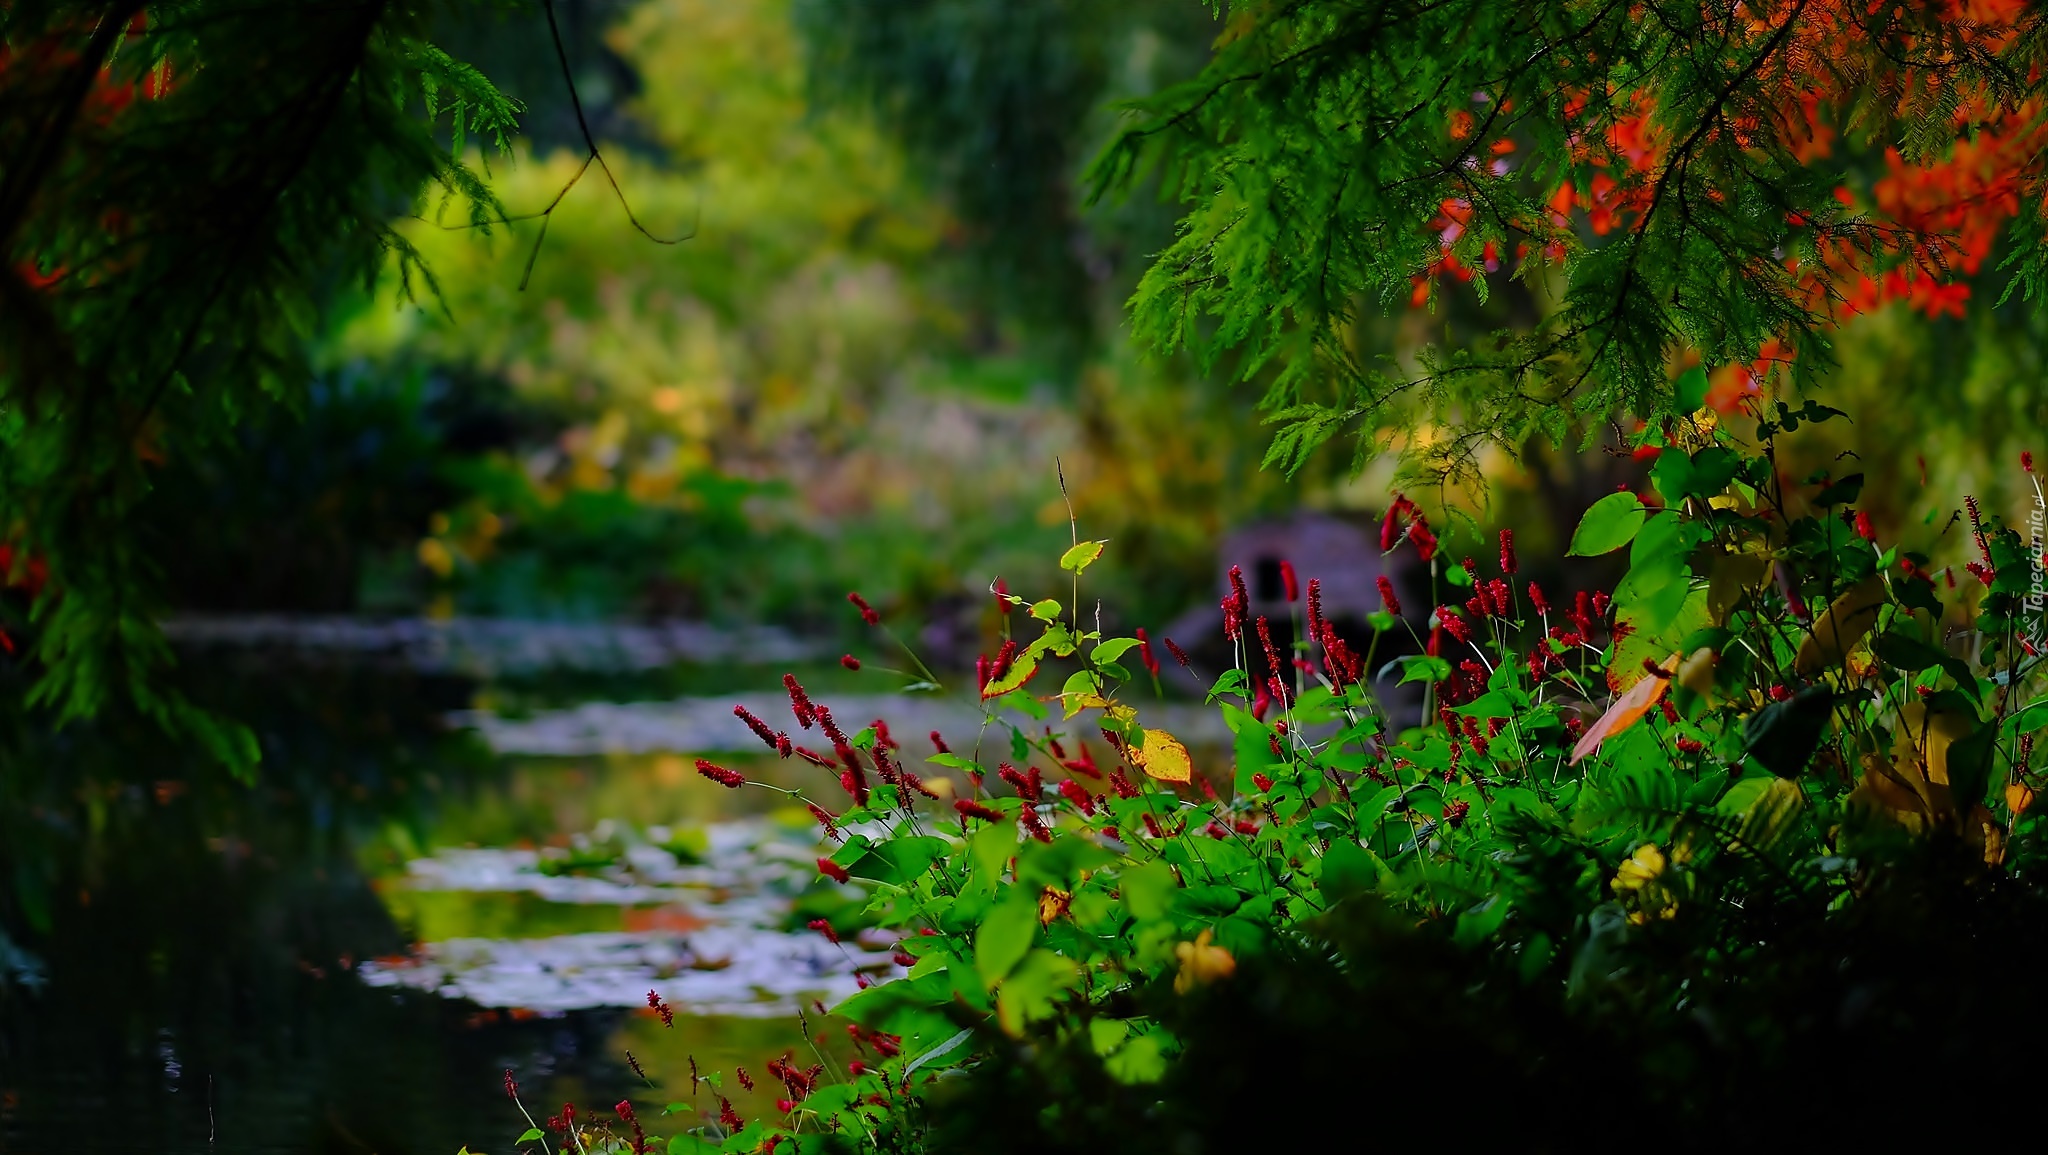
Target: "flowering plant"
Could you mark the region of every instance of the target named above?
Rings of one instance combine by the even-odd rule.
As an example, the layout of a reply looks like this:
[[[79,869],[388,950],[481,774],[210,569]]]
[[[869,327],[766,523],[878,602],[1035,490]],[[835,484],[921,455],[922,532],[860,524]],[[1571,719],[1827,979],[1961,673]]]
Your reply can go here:
[[[1432,607],[1422,621],[1406,615],[1390,582],[1368,638],[1350,636],[1323,613],[1320,582],[1282,569],[1290,621],[1257,616],[1238,570],[1221,605],[1229,665],[1206,672],[1173,640],[1160,641],[1231,733],[1212,780],[1180,738],[1148,722],[1132,686],[1155,687],[1166,670],[1145,633],[1111,637],[1077,611],[1080,581],[1105,544],[1079,541],[1061,558],[1073,601],[1028,600],[997,588],[1005,636],[976,672],[986,720],[978,740],[957,750],[935,731],[921,770],[881,723],[850,735],[792,677],[785,681],[798,728],[822,732],[829,756],[736,708],[768,747],[827,769],[851,806],[837,813],[800,791],[832,843],[820,874],[865,889],[867,923],[896,933],[904,976],[866,988],[834,1008],[865,1053],[860,1063],[770,1064],[787,1089],[780,1118],[743,1120],[721,1099],[719,1121],[675,1139],[669,1150],[919,1146],[943,1130],[950,1085],[1000,1078],[1023,1043],[1097,1069],[1114,1096],[1176,1086],[1203,999],[1387,909],[1504,965],[1515,983],[1575,996],[1636,982],[1638,997],[1673,1005],[1704,997],[1631,974],[1630,952],[1658,946],[1679,976],[1702,980],[1773,925],[1838,918],[1918,861],[1977,879],[2005,877],[2036,855],[2034,733],[2047,723],[2037,605],[2026,601],[2042,559],[1973,500],[1952,520],[1973,560],[1938,569],[1928,555],[1881,544],[1858,500],[1860,474],[1787,483],[1776,470],[1775,438],[1834,411],[1759,408],[1753,448],[1704,418],[1668,430],[1645,493],[1615,492],[1588,510],[1570,545],[1577,557],[1629,550],[1628,573],[1613,591],[1548,591],[1524,577],[1508,530],[1485,567],[1439,538],[1414,502],[1396,499],[1381,545],[1426,559]],[[1389,679],[1425,687],[1420,717],[1405,717],[1375,690]],[[1405,631],[1419,650],[1373,670],[1379,640]],[[742,773],[700,760],[703,775],[733,789],[751,785]],[[882,615],[852,594],[870,626]]]

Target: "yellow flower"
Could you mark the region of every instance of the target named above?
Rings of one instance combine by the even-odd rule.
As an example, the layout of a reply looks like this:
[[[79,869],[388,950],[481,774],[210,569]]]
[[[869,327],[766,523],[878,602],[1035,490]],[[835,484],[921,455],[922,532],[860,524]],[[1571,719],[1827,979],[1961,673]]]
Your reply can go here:
[[[1213,930],[1204,929],[1194,942],[1182,942],[1175,947],[1180,969],[1175,981],[1175,992],[1184,994],[1197,985],[1206,985],[1234,974],[1236,964],[1232,955],[1224,948],[1212,945]]]

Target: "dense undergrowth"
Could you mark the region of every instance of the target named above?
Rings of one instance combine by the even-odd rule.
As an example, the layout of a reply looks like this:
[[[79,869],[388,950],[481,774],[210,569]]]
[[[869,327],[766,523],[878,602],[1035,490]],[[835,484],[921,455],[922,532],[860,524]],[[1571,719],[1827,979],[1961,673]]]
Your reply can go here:
[[[1683,1147],[1767,1140],[1802,1122],[1877,1133],[1909,1097],[1916,1110],[1996,1130],[2020,1121],[1996,1107],[1998,1072],[2017,1068],[2040,1017],[2022,978],[2048,957],[2033,739],[2044,723],[2040,546],[1968,502],[1939,532],[1967,536],[1972,561],[1938,569],[1916,548],[1882,543],[1857,505],[1861,476],[1782,476],[1778,435],[1840,414],[1811,405],[1753,409],[1740,437],[1708,412],[1668,424],[1649,493],[1616,492],[1585,514],[1570,553],[1629,552],[1628,573],[1613,591],[1552,597],[1523,577],[1510,533],[1475,557],[1403,499],[1387,515],[1381,545],[1419,553],[1432,575],[1432,607],[1385,606],[1368,637],[1347,638],[1320,614],[1319,581],[1287,579],[1295,623],[1252,618],[1237,575],[1221,607],[1234,664],[1198,671],[1165,639],[1102,637],[1080,585],[1105,543],[1075,540],[1055,597],[1032,601],[998,588],[1006,632],[979,672],[988,720],[978,738],[920,756],[880,724],[849,733],[790,677],[795,736],[736,709],[771,748],[818,764],[824,789],[797,793],[826,832],[819,889],[858,899],[818,932],[896,931],[905,972],[833,1007],[866,1060],[782,1055],[761,1072],[784,1086],[780,1117],[743,1119],[713,1081],[697,1082],[667,1150],[1213,1150],[1330,1139],[1415,1141],[1508,1133],[1543,1149],[1601,1134],[1658,1134]],[[1137,705],[1160,677],[1196,678],[1236,738],[1213,776]],[[564,1114],[527,1134],[577,1150],[652,1148],[630,1099],[600,1123]],[[1401,718],[1374,693],[1390,681],[1426,685],[1421,718]],[[1379,636],[1413,632],[1422,651],[1373,668]],[[707,761],[704,775],[731,788],[769,788]]]

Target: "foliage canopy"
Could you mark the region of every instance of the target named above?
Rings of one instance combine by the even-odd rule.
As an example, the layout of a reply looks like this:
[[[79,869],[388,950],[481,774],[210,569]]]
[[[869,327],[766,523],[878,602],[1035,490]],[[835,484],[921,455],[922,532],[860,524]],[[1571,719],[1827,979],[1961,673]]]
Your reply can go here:
[[[1480,445],[1558,439],[1620,411],[1647,417],[1672,411],[1674,358],[1689,349],[1711,363],[1790,362],[1806,374],[1827,361],[1830,328],[1845,316],[1900,297],[1932,312],[1959,307],[2007,221],[2011,284],[2031,296],[2044,286],[2042,11],[2011,0],[1868,5],[1837,0],[1796,0],[1758,5],[1470,0],[1234,2],[1214,58],[1199,78],[1135,105],[1136,120],[1092,170],[1097,193],[1161,165],[1187,207],[1179,239],[1156,260],[1131,303],[1140,336],[1262,382],[1279,434],[1267,459],[1296,469],[1311,450],[1349,428],[1361,457],[1397,445],[1438,475],[1470,470]],[[1443,275],[1468,282],[1483,304],[1501,277],[1528,294],[1534,318],[1426,350],[1415,365],[1376,364],[1352,328],[1363,303],[1431,302]],[[1455,437],[1415,437],[1432,422],[1450,422]]]

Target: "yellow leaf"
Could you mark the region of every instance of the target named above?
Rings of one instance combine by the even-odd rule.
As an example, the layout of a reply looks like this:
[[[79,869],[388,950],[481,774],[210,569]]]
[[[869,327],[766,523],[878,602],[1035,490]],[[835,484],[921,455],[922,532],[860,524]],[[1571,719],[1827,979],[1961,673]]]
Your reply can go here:
[[[1887,590],[1882,578],[1873,575],[1838,597],[1814,623],[1810,635],[1802,644],[1795,662],[1795,670],[1803,676],[1811,676],[1826,668],[1841,663],[1847,652],[1874,626],[1887,599]]]
[[[1067,913],[1072,901],[1071,892],[1054,887],[1048,886],[1042,892],[1038,906],[1038,916],[1041,924],[1048,924]]]
[[[1014,661],[1010,669],[1003,678],[990,683],[983,692],[983,698],[997,697],[1019,688],[1037,670],[1038,658],[1028,654]]]
[[[1192,781],[1192,762],[1186,747],[1176,738],[1164,730],[1146,729],[1138,760],[1147,775],[1157,780],[1179,783]]]
[[[1571,761],[1574,765],[1598,749],[1604,740],[1628,728],[1648,712],[1668,690],[1671,672],[1678,667],[1681,655],[1675,653],[1658,665],[1666,676],[1651,676],[1646,673],[1625,693],[1618,697],[1603,715],[1590,726],[1574,747]]]
[[[2012,817],[2016,819],[2029,809],[2034,799],[2034,791],[2027,785],[2017,782],[2008,785],[2005,790],[2005,798]]]
[[[1083,710],[1091,708],[1106,709],[1112,704],[1106,699],[1097,694],[1086,693],[1061,694],[1064,705],[1063,720],[1070,720]]]
[[[1710,647],[1701,647],[1688,657],[1679,668],[1676,679],[1681,686],[1703,698],[1708,697],[1713,689],[1715,668],[1718,663],[1718,653]]]
[[[1717,625],[1725,623],[1729,615],[1741,602],[1745,594],[1751,593],[1768,576],[1770,564],[1767,558],[1751,553],[1731,553],[1715,557],[1709,568],[1708,612],[1711,619]]]
[[[1928,782],[1945,786],[1950,782],[1946,757],[1952,744],[1969,736],[1975,726],[1975,719],[1958,712],[1938,709],[1930,711],[1924,703],[1910,700],[1900,708],[1900,723],[1894,734],[1895,753],[1902,762],[1917,763],[1917,768]]]

